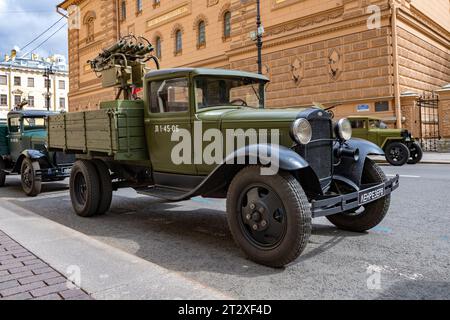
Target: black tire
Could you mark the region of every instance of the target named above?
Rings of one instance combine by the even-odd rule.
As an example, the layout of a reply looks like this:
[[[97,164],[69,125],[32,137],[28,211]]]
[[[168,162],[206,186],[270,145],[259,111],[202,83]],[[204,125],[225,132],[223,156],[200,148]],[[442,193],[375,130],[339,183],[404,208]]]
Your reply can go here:
[[[391,195],[385,197],[368,204],[358,209],[364,211],[360,213],[354,212],[347,212],[334,215],[327,217],[329,221],[339,228],[344,230],[356,232],[364,232],[373,228],[379,224],[385,217],[390,207]],[[381,169],[374,161],[367,159],[363,171],[362,184],[381,183],[387,181],[387,179],[384,173]]]
[[[100,186],[99,179],[95,165],[91,161],[83,160],[77,160],[72,168],[70,180],[70,195],[73,207],[76,214],[82,217],[91,217],[96,214],[100,203]]]
[[[410,158],[407,163],[413,165],[418,163],[422,160],[423,156],[423,152],[422,148],[419,143],[415,142],[413,143],[412,143],[409,149],[410,153]]]
[[[388,144],[388,145],[385,149],[385,155],[386,159],[391,165],[396,166],[401,166],[405,165],[408,161],[410,157],[410,153],[408,148],[404,143],[400,142],[392,142]]]
[[[6,172],[5,174],[4,169],[6,169],[6,165],[3,159],[0,156],[0,187],[3,187],[5,185],[6,177]]]
[[[35,173],[40,169],[40,165],[38,161],[34,161],[26,157],[22,162],[21,167],[21,180],[22,188],[26,195],[31,197],[35,197],[41,193],[42,185],[41,177]]]
[[[260,176],[260,166],[251,166],[243,169],[235,176],[228,190],[227,201],[227,216],[230,229],[236,243],[250,259],[260,264],[276,268],[283,267],[296,259],[306,247],[311,233],[311,215],[310,206],[303,190],[299,183],[290,173],[282,172],[273,176]],[[249,199],[252,193],[256,194],[256,201]],[[252,231],[251,224],[255,225],[260,229]],[[248,218],[248,210],[252,210],[252,219]],[[274,201],[268,203],[269,195]],[[269,203],[271,208],[264,205]],[[257,205],[252,207],[252,203]],[[268,239],[272,237],[273,241]]]
[[[96,168],[99,179],[100,185],[100,199],[99,206],[97,211],[97,215],[101,215],[107,212],[110,208],[112,200],[112,195],[113,191],[112,182],[109,169],[103,161],[97,159],[92,161]]]

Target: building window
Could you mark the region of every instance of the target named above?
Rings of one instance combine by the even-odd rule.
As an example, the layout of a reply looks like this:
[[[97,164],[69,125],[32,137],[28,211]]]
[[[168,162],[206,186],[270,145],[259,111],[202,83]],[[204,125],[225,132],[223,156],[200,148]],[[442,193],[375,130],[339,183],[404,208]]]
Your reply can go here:
[[[63,110],[65,109],[65,98],[63,97],[62,96],[59,100],[59,108]]]
[[[44,83],[44,87],[47,88],[51,88],[51,80],[49,79],[45,79]]]
[[[14,78],[14,85],[17,86],[21,86],[21,78],[22,77],[16,76]]]
[[[182,52],[182,32],[181,30],[177,30],[175,34],[175,54],[181,54]]]
[[[8,105],[7,96],[6,94],[1,94],[0,97],[0,106],[6,106]]]
[[[61,90],[65,90],[65,81],[63,80],[59,80],[59,89]]]
[[[140,14],[142,11],[142,0],[136,0],[136,14]]]
[[[89,43],[94,41],[94,36],[95,32],[94,27],[94,18],[92,17],[88,19],[86,24],[87,26],[87,37],[86,42]]]
[[[5,75],[0,75],[0,85],[7,85],[7,76]]]
[[[34,96],[28,96],[28,106],[30,107],[34,107],[35,105],[34,100]]]
[[[231,12],[227,11],[224,15],[224,39],[226,39],[230,37],[231,35]]]
[[[22,100],[22,99],[21,95],[14,95],[14,104],[15,106],[19,106],[21,104]]]
[[[206,30],[205,23],[204,21],[200,21],[198,25],[198,39],[197,43],[198,47],[201,47],[206,45]]]
[[[28,87],[34,87],[35,85],[34,78],[28,78],[27,83]]]
[[[159,38],[158,36],[155,41],[155,42],[156,57],[161,60],[162,55],[161,40],[160,36]]]
[[[126,20],[127,13],[126,2],[127,1],[122,1],[121,4],[121,20]]]

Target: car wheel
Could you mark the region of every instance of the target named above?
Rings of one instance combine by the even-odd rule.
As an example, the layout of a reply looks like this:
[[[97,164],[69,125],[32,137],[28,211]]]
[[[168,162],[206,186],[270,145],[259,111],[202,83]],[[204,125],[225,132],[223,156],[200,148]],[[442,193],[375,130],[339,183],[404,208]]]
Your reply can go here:
[[[282,172],[273,176],[262,176],[260,172],[261,168],[257,166],[251,166],[243,169],[235,176],[228,189],[227,202],[227,216],[230,229],[236,243],[250,259],[260,264],[276,268],[284,266],[295,260],[299,256],[306,246],[311,233],[311,215],[310,206],[303,190],[299,183],[290,173]]]
[[[410,147],[409,149],[410,153],[410,158],[407,163],[410,164],[416,164],[420,162],[422,160],[423,156],[423,151],[421,146],[416,142],[414,142]]]
[[[6,177],[6,172],[5,174],[4,169],[6,169],[6,166],[4,161],[0,156],[0,187],[3,187],[5,185]]]
[[[390,207],[391,195],[389,195],[365,205],[359,208],[355,211],[341,213],[327,217],[328,220],[340,229],[356,232],[363,232],[371,229],[378,225],[385,217]],[[385,174],[377,164],[371,160],[367,159],[364,167],[362,179],[362,185],[369,184],[380,184],[387,181]]]
[[[100,199],[100,186],[98,174],[95,166],[92,162],[85,160],[77,160],[74,165],[71,172],[70,183],[70,195],[73,207],[77,215],[84,217],[91,217],[95,215],[99,207]]]
[[[40,166],[38,161],[33,161],[29,158],[25,158],[21,165],[21,180],[22,188],[26,195],[33,197],[37,196],[41,191],[42,184],[41,180],[41,176],[36,173],[40,170]]]
[[[404,144],[400,142],[392,142],[386,147],[385,154],[386,159],[391,165],[396,166],[402,166],[406,164],[410,157],[410,153],[408,147]]]
[[[113,190],[110,172],[108,166],[102,161],[97,159],[93,161],[96,168],[99,178],[100,188],[100,199],[99,206],[97,212],[98,215],[101,215],[107,212],[110,208],[112,200],[112,196]]]

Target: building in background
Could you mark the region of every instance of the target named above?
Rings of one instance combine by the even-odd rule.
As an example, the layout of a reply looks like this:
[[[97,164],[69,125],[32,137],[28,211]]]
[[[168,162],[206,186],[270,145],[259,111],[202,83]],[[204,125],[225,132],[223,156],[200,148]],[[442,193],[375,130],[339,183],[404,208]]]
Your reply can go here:
[[[50,100],[49,109],[55,111],[68,110],[68,102],[69,80],[67,64],[64,56],[56,55],[46,58],[42,58],[34,54],[26,57],[18,58],[13,52],[12,56],[6,55],[0,63],[0,118],[5,118],[9,110],[13,109],[25,100],[29,103],[23,109],[34,109],[38,110],[47,109],[47,100],[46,98],[49,91]],[[50,67],[52,71],[48,80],[44,76],[46,72]],[[49,90],[47,88],[47,80],[49,83]]]
[[[266,90],[267,107],[307,106],[317,101],[327,106],[338,105],[334,110],[337,117],[361,113],[379,116],[392,126],[409,128],[415,135],[437,140],[441,137],[450,139],[450,119],[438,117],[438,110],[445,101],[428,95],[435,91],[442,95],[446,94],[450,80],[450,4],[448,0],[265,0],[260,2],[264,28],[263,71],[273,80]],[[147,37],[154,45],[163,67],[175,67],[190,66],[239,69],[257,71],[257,52],[253,37],[256,27],[256,0],[162,0],[158,1],[126,0],[68,0],[58,5],[60,9],[68,10],[71,5],[77,6],[71,17],[79,27],[69,31],[70,111],[97,108],[101,100],[114,98],[113,89],[101,89],[100,81],[91,70],[87,62],[103,48],[112,44],[121,36],[131,33]]]

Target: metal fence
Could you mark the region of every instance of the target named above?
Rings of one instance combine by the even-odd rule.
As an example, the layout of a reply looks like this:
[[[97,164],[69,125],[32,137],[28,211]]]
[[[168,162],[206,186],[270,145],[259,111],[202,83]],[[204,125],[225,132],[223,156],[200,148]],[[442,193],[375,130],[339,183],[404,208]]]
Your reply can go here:
[[[439,97],[434,93],[426,95],[425,93],[417,102],[417,106],[419,107],[420,123],[420,136],[422,148],[426,151],[436,152],[438,145],[438,140],[440,139],[439,124]]]

